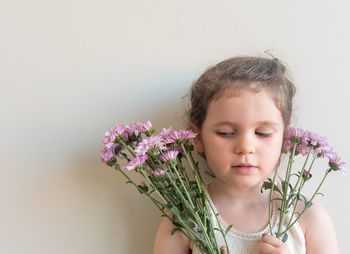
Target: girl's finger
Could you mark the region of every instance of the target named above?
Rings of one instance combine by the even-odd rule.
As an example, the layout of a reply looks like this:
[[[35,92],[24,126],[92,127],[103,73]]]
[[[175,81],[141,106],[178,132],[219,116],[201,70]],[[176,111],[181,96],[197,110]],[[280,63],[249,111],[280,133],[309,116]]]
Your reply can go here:
[[[284,244],[283,243],[283,242],[277,238],[273,236],[269,235],[263,235],[262,240],[262,242],[266,243],[278,248],[279,247]]]
[[[258,245],[257,250],[258,248],[258,253],[261,254],[267,254],[276,253],[274,252],[278,249],[277,248],[268,243],[260,242]]]
[[[290,251],[287,244],[284,243],[280,240],[273,236],[269,235],[264,235],[261,240],[261,241],[258,246],[259,254],[263,254],[280,253],[288,254],[291,252]]]

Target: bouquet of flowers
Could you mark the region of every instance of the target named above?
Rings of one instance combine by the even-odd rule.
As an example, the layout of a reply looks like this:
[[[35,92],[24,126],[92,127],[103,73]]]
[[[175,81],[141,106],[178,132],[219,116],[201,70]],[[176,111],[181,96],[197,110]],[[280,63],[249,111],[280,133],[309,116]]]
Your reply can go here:
[[[285,133],[283,145],[283,152],[281,155],[285,154],[289,155],[285,178],[281,179],[278,185],[276,179],[278,169],[275,170],[273,178],[269,178],[263,183],[262,190],[270,189],[269,216],[269,222],[270,234],[273,235],[271,223],[271,209],[273,200],[279,200],[281,205],[277,208],[280,212],[280,222],[277,233],[275,231],[275,236],[285,242],[288,238],[288,230],[297,222],[307,209],[312,206],[312,202],[317,194],[324,195],[319,191],[326,178],[331,172],[335,171],[346,172],[345,164],[334,150],[325,137],[322,137],[309,131],[298,128],[290,127]],[[309,200],[302,194],[302,190],[305,184],[312,177],[311,170],[316,159],[323,158],[328,159],[328,166],[320,183]],[[301,169],[297,172],[293,171],[293,167],[294,157],[298,155],[305,156],[305,160]],[[282,226],[287,214],[290,214],[287,225],[284,230]],[[304,204],[302,211],[297,211],[298,201]],[[273,192],[277,193],[277,197],[273,197]],[[294,181],[291,180],[294,176]]]
[[[103,141],[105,145],[102,151],[101,156],[102,161],[109,166],[114,167],[116,171],[121,173],[127,179],[127,183],[134,185],[140,193],[147,196],[161,212],[163,217],[164,216],[173,222],[174,227],[171,233],[179,231],[186,235],[201,252],[207,254],[216,254],[220,253],[220,247],[215,237],[214,230],[221,232],[227,247],[225,236],[231,227],[229,227],[224,231],[220,224],[212,206],[208,200],[204,190],[205,186],[198,169],[198,163],[192,155],[193,147],[191,140],[197,135],[189,130],[182,130],[164,129],[156,136],[150,121],[143,123],[134,122],[128,126],[123,124],[117,126],[106,132]],[[144,181],[138,184],[130,177],[131,170],[143,176]],[[213,218],[218,221],[219,228],[213,228]],[[187,174],[186,167],[189,167],[191,174]],[[211,216],[210,210],[215,215]],[[119,163],[122,162],[124,166]]]

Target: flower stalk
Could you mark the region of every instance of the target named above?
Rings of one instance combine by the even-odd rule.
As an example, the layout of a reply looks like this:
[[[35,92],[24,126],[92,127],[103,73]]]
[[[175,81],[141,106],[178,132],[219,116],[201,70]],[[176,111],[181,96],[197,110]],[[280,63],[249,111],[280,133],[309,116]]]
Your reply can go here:
[[[288,238],[288,232],[300,218],[304,214],[306,210],[312,206],[312,202],[317,194],[319,194],[320,189],[328,175],[334,171],[346,172],[345,164],[335,152],[333,148],[325,138],[306,130],[292,127],[286,130],[282,149],[284,153],[289,154],[288,165],[287,164],[286,174],[284,179],[280,179],[280,183],[277,183],[277,170],[279,170],[279,164],[275,171],[272,179],[269,178],[263,183],[262,190],[270,190],[269,215],[269,230],[271,235],[275,234],[275,236],[285,242]],[[310,172],[317,158],[324,158],[328,159],[329,168],[325,172],[324,176],[309,200],[301,193],[305,184],[312,176]],[[276,232],[273,232],[271,221],[271,212],[272,202],[277,199],[281,201],[281,205],[276,208],[280,211],[279,224]],[[293,174],[293,168],[294,158],[299,155],[306,157],[301,170]],[[298,204],[301,200],[304,204],[304,208],[300,211]],[[311,154],[313,158],[310,165],[308,165]],[[273,198],[274,191],[280,197]],[[292,180],[293,175],[297,177],[295,181]],[[282,185],[281,191],[277,186]],[[287,226],[283,230],[283,225]],[[286,214],[290,214],[289,218]]]
[[[163,129],[161,133],[155,135],[151,123],[148,121],[144,123],[133,123],[128,126],[123,124],[119,125],[105,133],[105,137],[103,141],[105,145],[101,155],[102,161],[109,166],[113,167],[125,177],[129,183],[136,187],[140,193],[146,195],[155,205],[161,211],[162,216],[166,217],[172,222],[174,226],[172,234],[178,231],[182,232],[203,254],[220,254],[220,247],[216,238],[215,230],[222,234],[229,254],[227,242],[225,237],[230,228],[226,229],[222,228],[214,209],[204,191],[205,185],[199,172],[198,165],[192,154],[193,148],[191,140],[196,134],[187,130],[176,131],[171,129]],[[139,185],[135,183],[129,175],[129,172],[135,172],[141,175],[145,179],[145,183]],[[189,166],[193,179],[186,173],[185,162]],[[213,219],[217,221],[218,228],[214,228],[214,223]]]

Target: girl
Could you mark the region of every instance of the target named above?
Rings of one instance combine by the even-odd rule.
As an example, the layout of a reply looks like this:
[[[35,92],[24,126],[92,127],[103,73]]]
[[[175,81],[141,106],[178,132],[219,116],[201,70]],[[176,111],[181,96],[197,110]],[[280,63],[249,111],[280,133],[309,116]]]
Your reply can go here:
[[[251,57],[237,57],[228,59],[207,70],[192,86],[191,93],[191,107],[189,112],[190,128],[198,133],[195,142],[196,149],[204,158],[215,175],[215,179],[207,185],[207,194],[218,213],[221,223],[224,227],[233,226],[227,236],[231,254],[242,253],[324,254],[337,254],[338,250],[335,232],[331,221],[326,211],[316,202],[304,214],[298,222],[290,229],[288,241],[284,243],[275,237],[268,234],[268,214],[269,192],[260,192],[263,181],[274,171],[280,157],[284,131],[290,124],[292,108],[292,99],[295,93],[295,87],[287,77],[286,68],[278,59],[270,59]],[[200,253],[180,231],[171,236],[173,225],[167,218],[163,218],[160,225],[155,239],[154,254],[175,254]],[[278,209],[272,209],[272,224],[274,228],[278,227],[279,222]],[[224,245],[218,233],[219,245]],[[300,210],[304,207],[296,207]]]

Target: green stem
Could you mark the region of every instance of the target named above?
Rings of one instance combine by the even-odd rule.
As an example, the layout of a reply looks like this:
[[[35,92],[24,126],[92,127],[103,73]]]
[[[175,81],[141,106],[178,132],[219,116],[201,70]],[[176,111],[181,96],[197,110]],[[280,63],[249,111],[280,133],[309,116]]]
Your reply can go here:
[[[268,210],[269,214],[268,212],[269,218],[269,224],[270,234],[273,235],[272,229],[271,218],[272,201],[272,198],[275,184],[277,173],[277,171],[279,167],[282,154],[281,153],[280,158],[278,164],[274,172],[272,183],[270,194],[269,206]]]
[[[288,225],[286,229],[280,234],[283,235],[296,223],[308,208],[309,208],[312,201],[314,199],[318,192],[325,180],[328,175],[332,170],[330,169],[328,169],[326,173],[318,187],[314,193],[309,201],[308,201],[303,210],[293,222]]]
[[[298,184],[300,179],[302,178],[298,191],[295,197],[296,200],[293,209],[293,211],[290,218],[289,222],[287,226],[287,228],[291,225],[292,221],[292,219],[296,211],[299,200],[300,194],[305,182],[304,177],[303,179],[302,177],[304,173],[304,169],[306,165],[306,163],[305,161],[303,168],[303,173],[302,171],[299,177],[298,182],[295,187],[295,189]],[[314,156],[308,172],[310,172],[315,160],[317,157],[318,156]],[[307,160],[312,150],[312,148],[311,148],[308,154]],[[294,201],[294,199],[292,202],[293,205]],[[294,192],[293,190],[293,192],[292,195]]]
[[[136,157],[135,153],[132,151],[124,141],[120,141],[123,145],[128,151],[132,156]]]
[[[145,173],[142,167],[140,170],[141,173],[146,179],[150,185],[152,188],[153,186],[153,188],[160,198],[161,198],[162,202],[167,203],[167,201],[159,191],[149,178]]]
[[[120,169],[119,165],[117,165],[115,169],[117,170],[125,176],[123,177],[126,177],[130,183],[132,183],[137,189],[138,187],[138,186],[128,175],[123,172],[124,171]],[[166,205],[162,203],[151,196],[150,196],[148,192],[142,192],[146,195],[152,200],[159,209],[159,205],[163,206]]]
[[[220,231],[224,239],[227,250],[227,254],[230,254],[227,241],[226,238],[226,236],[224,232],[220,222],[213,206],[210,201],[206,202],[209,204],[213,214],[214,214],[214,216],[219,226]],[[204,199],[208,199],[207,198],[204,192],[203,191]],[[216,237],[215,240],[216,242]],[[217,242],[216,244],[218,245]],[[212,224],[211,226],[213,226]]]
[[[293,195],[302,178],[303,178],[304,172],[304,170],[308,161],[310,155],[312,150],[314,149],[311,147],[308,153],[302,168],[300,172],[300,174],[298,178],[298,180],[291,192],[292,193],[291,197]]]
[[[286,209],[287,205],[286,200],[287,202],[287,194],[289,186],[289,182],[290,174],[294,157],[297,144],[298,143],[294,143],[293,147],[292,152],[289,159],[288,166],[286,173],[285,181],[282,189],[283,189],[283,195],[280,214],[279,228],[278,226],[277,238],[280,238],[280,233],[282,229],[283,222],[285,218],[286,214]]]
[[[316,155],[314,156],[308,171],[310,173],[315,160],[319,157]]]
[[[184,146],[184,144],[181,144],[181,147],[184,153],[189,164],[195,178],[200,194],[203,192],[203,185],[202,187],[203,180],[202,182],[200,175],[198,178],[198,168],[197,171],[196,171],[193,165],[193,161],[191,160],[194,158],[190,158],[190,157],[187,152],[187,151]]]
[[[183,190],[185,193],[192,208],[194,209],[195,207],[193,204],[192,200],[187,190],[187,189],[184,184],[181,177],[180,176],[175,165],[172,164],[171,167],[174,171],[178,178],[183,189]]]
[[[209,246],[208,246],[213,253],[214,253],[214,250],[206,229],[203,224],[197,213],[196,213],[194,209],[195,209],[192,203],[190,204],[183,195],[182,193],[175,182],[174,181],[170,176],[166,170],[165,173],[167,177],[168,177],[178,194],[181,198],[185,204],[189,209],[193,217],[196,221],[202,230],[203,234],[206,239]]]
[[[184,167],[183,167],[179,158],[177,157],[176,159],[177,165],[180,165],[180,168],[181,172],[185,179],[188,186],[190,186],[190,181]]]

